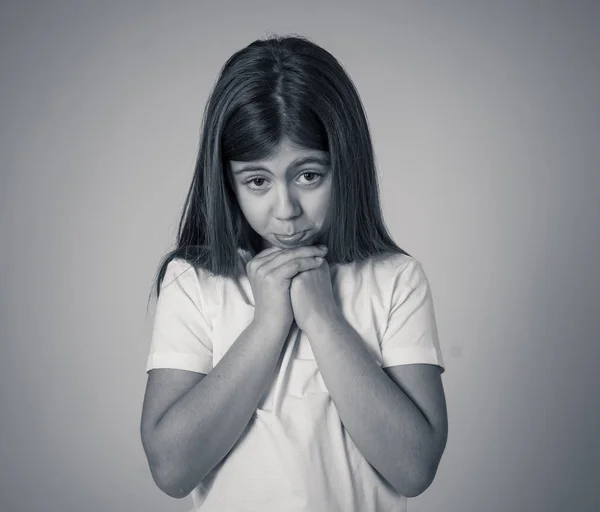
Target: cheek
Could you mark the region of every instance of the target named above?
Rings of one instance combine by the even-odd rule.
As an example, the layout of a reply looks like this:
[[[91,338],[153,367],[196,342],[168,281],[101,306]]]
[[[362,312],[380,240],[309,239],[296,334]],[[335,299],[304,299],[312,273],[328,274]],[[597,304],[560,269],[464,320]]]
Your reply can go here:
[[[248,221],[252,224],[261,224],[265,215],[265,211],[264,202],[262,202],[256,197],[251,196],[247,193],[242,192],[242,193],[238,195],[238,203],[242,212]]]
[[[315,194],[311,201],[311,208],[313,215],[319,218],[323,218],[325,216],[328,204],[329,204],[331,193],[331,187],[324,187],[319,194]]]

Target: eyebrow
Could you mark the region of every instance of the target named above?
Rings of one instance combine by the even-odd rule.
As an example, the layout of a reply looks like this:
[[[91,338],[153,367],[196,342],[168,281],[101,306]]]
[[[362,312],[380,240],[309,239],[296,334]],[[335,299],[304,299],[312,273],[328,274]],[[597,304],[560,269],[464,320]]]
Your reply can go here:
[[[329,157],[309,156],[304,157],[300,157],[291,162],[288,169],[293,168],[309,163],[316,163],[325,166],[329,166],[331,162]],[[248,164],[232,172],[235,176],[246,172],[261,170],[270,174],[274,174],[270,170],[262,166],[254,164]]]

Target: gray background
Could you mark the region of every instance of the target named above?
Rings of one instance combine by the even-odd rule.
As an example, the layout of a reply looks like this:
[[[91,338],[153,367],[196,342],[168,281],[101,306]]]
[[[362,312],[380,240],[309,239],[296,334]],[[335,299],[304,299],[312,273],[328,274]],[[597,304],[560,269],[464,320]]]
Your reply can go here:
[[[269,32],[306,34],[338,57],[356,82],[370,118],[377,155],[385,217],[397,242],[422,262],[431,282],[447,370],[443,378],[449,407],[449,442],[435,481],[423,495],[408,501],[410,512],[600,511],[598,329],[600,310],[600,190],[599,13],[598,2],[515,1],[241,2],[76,2],[2,2],[0,35],[0,229],[1,352],[0,359],[0,510],[8,512],[142,512],[188,511],[192,502],[164,496],[152,482],[138,436],[153,307],[146,313],[147,298],[159,258],[172,247],[179,216],[192,175],[202,108],[221,65],[233,52]]]

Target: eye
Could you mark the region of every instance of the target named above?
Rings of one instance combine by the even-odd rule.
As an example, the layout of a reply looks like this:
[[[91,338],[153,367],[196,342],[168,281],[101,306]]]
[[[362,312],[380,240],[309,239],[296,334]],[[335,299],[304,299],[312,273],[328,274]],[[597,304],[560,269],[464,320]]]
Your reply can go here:
[[[247,186],[252,190],[262,190],[263,188],[259,183],[257,186],[255,182],[264,182],[266,178],[260,177],[253,177],[246,181],[245,184]],[[250,186],[253,182],[256,186]]]
[[[299,175],[305,177],[305,185],[310,186],[316,185],[323,177],[323,173],[318,172],[314,171],[304,171]],[[256,176],[245,181],[244,183],[250,190],[257,191],[262,191],[267,189],[263,186],[263,182],[267,181],[264,177]]]
[[[314,171],[306,171],[301,173],[302,176],[310,176],[313,178],[308,180],[308,183],[311,185],[318,182],[323,176],[322,174]]]

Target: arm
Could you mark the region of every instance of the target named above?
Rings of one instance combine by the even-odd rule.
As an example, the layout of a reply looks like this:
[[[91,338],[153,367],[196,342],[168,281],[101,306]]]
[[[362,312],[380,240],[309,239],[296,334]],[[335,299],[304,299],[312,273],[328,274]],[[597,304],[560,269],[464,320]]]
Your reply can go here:
[[[206,375],[180,370],[150,370],[141,425],[143,443],[154,480],[161,490],[173,498],[184,498],[227,454],[239,438],[255,410],[272,377],[286,336],[281,328],[268,326],[253,320],[240,335],[216,366]],[[178,394],[168,390],[179,389]]]
[[[446,406],[438,367],[434,365],[405,365],[382,369],[368,352],[363,341],[341,314],[315,316],[306,331],[324,381],[345,427],[358,448],[372,466],[401,494],[410,498],[421,494],[432,482],[445,446],[447,433]]]

